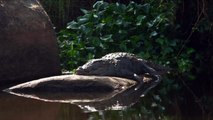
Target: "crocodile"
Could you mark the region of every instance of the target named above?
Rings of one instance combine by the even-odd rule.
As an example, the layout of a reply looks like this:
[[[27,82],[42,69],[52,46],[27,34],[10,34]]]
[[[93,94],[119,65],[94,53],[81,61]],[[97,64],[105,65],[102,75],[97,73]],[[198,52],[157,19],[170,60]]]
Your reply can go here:
[[[79,66],[76,70],[76,74],[81,75],[89,75],[106,76],[110,76],[126,78],[134,80],[142,84],[144,83],[144,75],[146,76],[148,75],[156,79],[160,79],[160,75],[166,72],[167,72],[167,68],[160,65],[155,64],[152,62],[142,59],[131,53],[121,52],[117,52],[113,53],[110,53],[98,59],[94,59],[90,60],[82,66]]]

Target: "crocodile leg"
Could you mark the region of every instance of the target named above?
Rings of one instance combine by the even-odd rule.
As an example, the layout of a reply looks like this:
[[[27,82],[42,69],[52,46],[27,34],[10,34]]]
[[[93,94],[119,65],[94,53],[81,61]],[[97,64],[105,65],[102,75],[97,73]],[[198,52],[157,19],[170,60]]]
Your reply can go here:
[[[151,83],[150,87],[145,90],[141,96],[142,97],[150,90],[158,85],[161,81],[161,76],[160,75],[156,75],[154,76],[155,78],[154,82]]]
[[[138,85],[136,86],[134,90],[137,90],[142,87],[144,83],[143,78],[144,77],[141,77],[136,74],[134,74],[135,79],[138,81]]]
[[[126,69],[123,69],[119,72],[123,73],[121,74],[127,76],[127,78],[130,78],[134,80],[138,83],[135,89],[136,90],[137,90],[144,84],[143,77],[140,76],[135,73],[132,72]]]
[[[144,80],[142,79],[141,78],[141,77],[133,72],[129,70],[125,69],[121,69],[123,70],[118,71],[118,75],[116,76],[125,76],[127,78],[135,80],[136,82],[140,82]]]

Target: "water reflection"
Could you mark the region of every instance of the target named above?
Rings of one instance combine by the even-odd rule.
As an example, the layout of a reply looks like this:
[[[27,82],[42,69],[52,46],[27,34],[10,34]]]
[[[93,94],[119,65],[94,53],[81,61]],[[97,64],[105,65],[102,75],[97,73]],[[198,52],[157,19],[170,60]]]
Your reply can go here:
[[[46,102],[38,100],[21,97],[8,94],[4,93],[0,93],[0,120],[96,120],[100,119],[105,120],[116,120],[116,119],[120,120],[125,119],[123,120],[130,119],[140,120],[142,119],[149,120],[153,120],[154,118],[154,114],[146,109],[142,104],[143,103],[138,103],[129,108],[122,110],[111,110],[92,112],[86,113],[80,108],[76,105],[67,103],[49,102]]]
[[[135,98],[133,97],[125,98],[125,96],[129,94],[123,94],[123,101],[127,102],[129,98],[135,100],[129,107],[124,107],[121,110],[99,110],[95,112],[86,112],[85,114],[85,109],[89,108],[79,108],[81,107],[85,107],[84,104],[81,106],[76,103],[76,104],[65,103],[57,102],[47,102],[40,100],[33,99],[22,97],[0,92],[0,120],[212,120],[210,119],[203,119],[201,115],[197,114],[193,116],[187,115],[189,116],[183,116],[177,111],[173,107],[169,113],[168,111],[169,109],[167,105],[170,103],[165,103],[165,100],[162,100],[156,95],[152,93],[159,88],[156,89],[150,92],[144,97],[140,98],[135,96]],[[96,103],[94,102],[89,105],[98,106],[102,109],[100,103]],[[195,108],[189,105],[187,106],[180,106],[178,107],[191,108]],[[129,93],[133,95],[138,94],[137,93]],[[166,112],[164,107],[168,110]],[[123,105],[119,102],[120,106]],[[193,111],[195,109],[189,109]]]
[[[134,90],[134,87],[129,88],[131,89],[127,89],[127,90],[120,93],[116,92],[104,93],[74,93],[60,92],[48,93],[50,92],[33,93],[29,94],[23,93],[17,93],[11,92],[11,94],[28,98],[31,98],[43,101],[49,102],[68,103],[75,104],[77,105],[86,112],[93,112],[103,110],[122,110],[135,104],[140,98],[140,97],[144,92],[144,88],[140,88],[139,90]]]
[[[39,101],[40,100],[29,99],[12,95],[11,95],[4,93],[0,93],[0,120],[64,120],[71,119],[76,120],[81,119],[79,120],[84,120],[88,118],[86,114],[83,113],[80,108],[75,105],[68,104],[54,103]],[[69,112],[69,115],[66,113]]]

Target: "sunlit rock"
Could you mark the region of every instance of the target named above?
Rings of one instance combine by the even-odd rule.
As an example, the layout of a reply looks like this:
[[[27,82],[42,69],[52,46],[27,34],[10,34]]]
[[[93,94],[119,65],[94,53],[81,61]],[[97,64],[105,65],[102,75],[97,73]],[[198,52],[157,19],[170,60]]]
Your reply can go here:
[[[1,85],[8,83],[16,83],[24,81],[29,81],[33,79],[50,76],[52,75],[56,75],[60,74],[59,62],[58,51],[56,41],[56,37],[49,18],[44,10],[37,0],[0,0],[0,68],[0,79]]]
[[[24,93],[22,94],[28,93],[26,94],[35,93],[45,93],[43,92],[50,93],[54,93],[58,92],[63,93],[61,92],[76,93],[107,93],[115,91],[122,91],[134,85],[135,85],[136,82],[132,80],[123,78],[116,77],[100,76],[93,76],[75,75],[62,75],[58,76],[55,76],[43,78],[35,80],[17,85],[8,89],[11,92]]]

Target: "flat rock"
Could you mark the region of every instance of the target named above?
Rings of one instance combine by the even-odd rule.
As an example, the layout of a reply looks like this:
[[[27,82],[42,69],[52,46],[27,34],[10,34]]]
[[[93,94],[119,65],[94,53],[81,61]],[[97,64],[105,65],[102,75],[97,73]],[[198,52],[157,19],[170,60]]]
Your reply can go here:
[[[2,86],[6,83],[19,83],[24,81],[28,81],[34,79],[60,74],[60,67],[57,44],[56,41],[56,36],[52,25],[48,16],[40,4],[37,0],[1,0],[0,3],[0,67],[1,65],[0,74],[0,81]]]
[[[35,80],[17,85],[4,90],[6,92],[19,96],[27,98],[31,98],[43,101],[49,102],[53,102],[68,103],[75,104],[82,108],[86,112],[96,111],[101,110],[121,110],[131,106],[135,104],[139,100],[141,96],[144,96],[147,92],[153,88],[160,82],[158,79],[154,79],[135,90],[138,84],[134,81],[129,79],[116,77],[102,76],[96,76],[74,75],[62,75],[60,76],[56,76]]]
[[[94,76],[72,75],[62,75],[60,76],[56,76],[44,78],[36,80],[35,80],[21,84],[15,86],[7,89],[4,91],[9,92],[9,93],[26,97],[29,96],[33,96],[34,98],[38,97],[39,98],[45,98],[52,99],[48,97],[50,96],[54,97],[55,100],[59,94],[62,97],[66,96],[68,98],[69,96],[69,99],[90,100],[105,99],[109,98],[130,88],[136,84],[136,82],[128,79],[116,77],[98,76]],[[62,99],[67,99],[65,98],[59,98]]]

